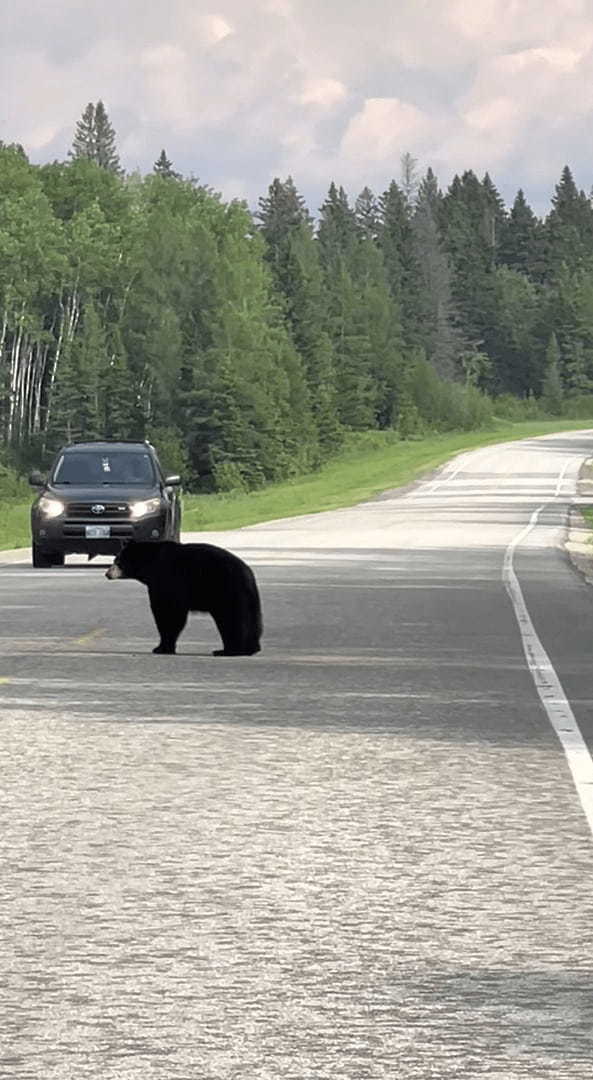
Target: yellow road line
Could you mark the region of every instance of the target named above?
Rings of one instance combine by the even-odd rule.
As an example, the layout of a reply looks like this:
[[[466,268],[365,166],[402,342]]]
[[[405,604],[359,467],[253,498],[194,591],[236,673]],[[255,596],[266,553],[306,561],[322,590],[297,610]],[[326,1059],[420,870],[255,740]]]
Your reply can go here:
[[[5,684],[10,682],[11,681],[10,678],[6,677],[0,677],[0,684]]]
[[[97,627],[78,638],[73,640],[72,644],[83,645],[87,644],[106,633],[106,628],[102,627]]]

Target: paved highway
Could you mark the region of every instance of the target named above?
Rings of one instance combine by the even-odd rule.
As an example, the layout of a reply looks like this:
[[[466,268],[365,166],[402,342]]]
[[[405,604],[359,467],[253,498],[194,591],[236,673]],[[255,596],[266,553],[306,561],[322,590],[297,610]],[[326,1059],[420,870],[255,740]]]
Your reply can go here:
[[[256,658],[213,659],[217,631],[206,616],[191,620],[175,657],[151,655],[156,639],[145,591],[138,583],[105,581],[105,564],[36,571],[23,563],[0,566],[0,800],[0,1079],[17,1080],[444,1080],[483,1078],[558,1080],[591,1077],[593,1054],[593,850],[591,800],[593,591],[571,567],[560,545],[581,463],[593,454],[593,433],[581,431],[463,454],[426,482],[346,510],[280,521],[224,534],[199,534],[246,557],[260,580],[265,619],[264,652]]]

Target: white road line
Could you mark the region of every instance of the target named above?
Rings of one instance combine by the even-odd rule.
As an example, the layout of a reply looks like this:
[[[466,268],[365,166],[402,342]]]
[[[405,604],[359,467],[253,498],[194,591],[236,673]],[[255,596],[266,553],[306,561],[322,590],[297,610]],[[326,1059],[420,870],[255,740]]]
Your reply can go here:
[[[593,834],[593,761],[556,672],[533,626],[513,565],[514,550],[536,526],[540,513],[546,506],[540,506],[532,515],[530,521],[509,544],[503,562],[502,579],[512,602],[521,635],[527,663],[543,706],[563,748],[589,826]]]
[[[565,474],[571,463],[571,459],[569,458],[561,472],[559,476],[555,491],[555,495],[556,497],[560,495],[560,491],[562,486]]]
[[[421,495],[434,493],[440,487],[444,484],[449,484],[466,466],[468,457],[471,457],[473,461],[488,455],[492,448],[491,446],[472,451],[466,451],[458,455],[453,470],[448,469],[446,464],[440,476],[437,480],[430,482],[430,485],[426,491],[420,490],[411,494],[410,498],[412,499]]]

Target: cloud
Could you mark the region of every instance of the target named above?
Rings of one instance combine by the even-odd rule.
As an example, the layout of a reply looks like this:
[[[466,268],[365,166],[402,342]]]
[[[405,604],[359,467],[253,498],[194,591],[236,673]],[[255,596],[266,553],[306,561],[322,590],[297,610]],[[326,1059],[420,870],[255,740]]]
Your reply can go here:
[[[398,172],[401,154],[408,151],[418,157],[422,168],[432,164],[444,186],[456,170],[489,171],[508,199],[522,185],[537,208],[544,209],[564,164],[569,161],[581,186],[591,187],[588,147],[593,107],[593,16],[589,0],[479,0],[366,0],[365,4],[344,0],[180,0],[122,0],[116,5],[97,0],[20,1],[5,12],[0,49],[4,91],[0,99],[0,139],[22,142],[37,162],[67,155],[76,121],[88,101],[105,100],[117,133],[124,166],[149,170],[163,145],[176,167],[227,193],[244,193],[253,204],[274,176],[290,173],[313,206],[319,205],[331,180],[347,185],[353,196],[366,184],[382,191]]]
[[[208,14],[190,13],[188,20],[189,24],[194,28],[198,41],[201,41],[208,45],[215,45],[229,35],[233,33],[233,27],[222,15],[210,13]]]
[[[424,113],[414,105],[395,98],[372,98],[366,100],[361,110],[352,117],[341,141],[340,151],[343,157],[366,161],[392,163],[403,147],[412,148],[426,129],[428,121]]]
[[[304,105],[319,105],[325,107],[330,107],[343,100],[347,93],[347,89],[343,83],[333,78],[312,78],[305,83],[298,97],[298,101]]]

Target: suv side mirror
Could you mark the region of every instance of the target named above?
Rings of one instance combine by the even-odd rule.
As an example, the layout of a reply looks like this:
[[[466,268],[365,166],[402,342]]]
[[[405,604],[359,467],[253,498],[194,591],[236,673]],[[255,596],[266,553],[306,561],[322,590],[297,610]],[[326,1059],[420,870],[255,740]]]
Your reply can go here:
[[[46,478],[39,470],[35,470],[30,473],[29,479],[29,484],[34,487],[44,487],[46,483]]]
[[[181,486],[181,477],[176,474],[165,477],[164,482],[165,487]]]

